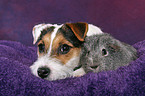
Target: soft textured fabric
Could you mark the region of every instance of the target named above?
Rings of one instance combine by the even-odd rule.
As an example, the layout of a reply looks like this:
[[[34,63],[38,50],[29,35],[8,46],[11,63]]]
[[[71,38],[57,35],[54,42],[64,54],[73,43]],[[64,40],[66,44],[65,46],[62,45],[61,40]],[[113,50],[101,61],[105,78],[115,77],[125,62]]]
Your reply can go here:
[[[97,73],[89,73],[81,77],[62,79],[64,80],[49,81],[36,77],[32,75],[29,67],[37,58],[36,47],[29,47],[22,44],[18,42],[7,41],[1,40],[0,43],[0,96],[92,96],[90,95],[99,96],[145,96],[145,40],[137,43],[133,45],[137,50],[138,52],[138,59],[134,61],[131,62],[129,66],[120,67],[120,68],[114,71],[109,71]]]

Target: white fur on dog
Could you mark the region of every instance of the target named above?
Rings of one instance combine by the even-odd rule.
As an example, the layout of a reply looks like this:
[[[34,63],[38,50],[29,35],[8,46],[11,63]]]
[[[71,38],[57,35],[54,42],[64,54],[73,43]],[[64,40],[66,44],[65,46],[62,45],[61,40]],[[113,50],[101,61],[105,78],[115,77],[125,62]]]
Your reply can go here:
[[[99,27],[95,26],[92,24],[88,24],[88,29],[87,36],[90,36],[103,33],[101,29]]]
[[[46,24],[42,23],[44,24],[39,24],[34,26],[33,29],[32,33],[33,35],[33,40],[34,38],[33,44],[35,44],[40,36],[41,35],[41,31],[42,31],[47,28],[53,26],[57,27],[57,24],[52,25],[54,24]]]
[[[49,26],[46,24],[37,24],[39,25],[35,25],[33,28],[32,35],[33,33],[33,40],[34,38],[33,44],[35,44],[36,43],[38,39],[41,34],[41,31]]]
[[[72,58],[66,65],[64,65],[61,63],[60,62],[58,59],[52,58],[47,55],[46,55],[44,56],[43,56],[39,58],[38,59],[34,64],[30,67],[32,72],[35,76],[39,77],[37,73],[38,68],[44,67],[48,67],[51,71],[50,70],[50,75],[46,78],[44,79],[48,80],[53,81],[51,80],[63,79],[67,77],[69,77],[73,76],[73,70],[78,63],[79,61],[79,57]]]
[[[48,55],[52,54],[51,53],[52,46],[54,38],[55,38],[58,31],[58,29],[62,27],[62,25],[60,25],[54,24],[56,25],[52,25],[56,27],[55,28],[52,34],[51,35],[51,41],[50,46],[48,51]]]

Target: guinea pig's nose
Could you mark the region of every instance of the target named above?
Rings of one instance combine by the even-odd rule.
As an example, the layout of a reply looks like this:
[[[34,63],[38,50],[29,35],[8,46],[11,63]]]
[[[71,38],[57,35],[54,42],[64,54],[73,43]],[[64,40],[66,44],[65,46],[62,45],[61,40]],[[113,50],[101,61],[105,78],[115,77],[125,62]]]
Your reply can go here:
[[[50,69],[46,67],[40,67],[42,68],[38,68],[37,72],[39,77],[43,78],[42,79],[47,77],[50,73]]]

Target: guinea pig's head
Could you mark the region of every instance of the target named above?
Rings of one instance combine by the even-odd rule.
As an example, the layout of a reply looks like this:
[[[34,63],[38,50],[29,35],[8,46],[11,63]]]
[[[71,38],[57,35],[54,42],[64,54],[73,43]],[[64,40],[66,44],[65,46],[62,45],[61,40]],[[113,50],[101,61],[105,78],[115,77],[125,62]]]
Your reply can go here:
[[[135,52],[135,49],[131,46],[127,44],[123,43],[109,35],[110,34],[100,34],[102,35],[98,35],[87,37],[86,36],[85,42],[83,46],[84,46],[82,50],[82,56],[81,60],[80,60],[83,67],[86,72],[91,72],[89,71],[97,72],[109,70],[114,70],[118,68],[119,66],[123,66],[128,64],[133,58],[132,53]],[[132,50],[134,51],[129,51]]]

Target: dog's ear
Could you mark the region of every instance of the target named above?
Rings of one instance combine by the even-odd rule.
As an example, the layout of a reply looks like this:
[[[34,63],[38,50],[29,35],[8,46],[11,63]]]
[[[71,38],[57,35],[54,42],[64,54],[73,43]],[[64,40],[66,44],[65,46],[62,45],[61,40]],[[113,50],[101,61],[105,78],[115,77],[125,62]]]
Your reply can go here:
[[[85,38],[88,30],[88,24],[84,22],[79,22],[77,23],[66,23],[67,26],[70,27],[70,28],[78,39],[78,40],[83,41],[84,41]]]
[[[42,31],[46,28],[50,26],[52,26],[52,24],[37,24],[39,25],[35,25],[33,28],[32,35],[33,33],[33,37],[34,41],[33,39],[33,44],[35,44],[39,38],[41,34]]]
[[[33,39],[33,43],[34,45],[37,41],[41,33],[40,28],[44,25],[46,24],[39,24],[34,26],[32,31]]]

